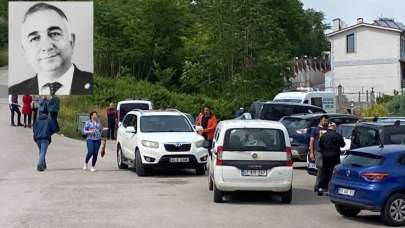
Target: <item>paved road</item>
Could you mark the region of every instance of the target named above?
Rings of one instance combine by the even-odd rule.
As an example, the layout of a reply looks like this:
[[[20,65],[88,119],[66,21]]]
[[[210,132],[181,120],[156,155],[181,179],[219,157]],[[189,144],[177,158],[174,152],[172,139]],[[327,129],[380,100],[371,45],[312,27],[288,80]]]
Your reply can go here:
[[[317,197],[311,190],[315,178],[307,175],[303,169],[295,169],[293,199],[291,206],[279,203],[279,198],[257,193],[237,194],[230,195],[230,202],[222,204],[212,203],[212,193],[207,190],[207,176],[197,177],[190,171],[168,172],[158,172],[155,176],[140,178],[132,170],[122,171],[117,169],[114,152],[114,144],[109,142],[107,156],[99,160],[97,173],[81,171],[85,149],[85,142],[62,137],[58,135],[54,136],[48,152],[48,171],[41,173],[36,171],[37,150],[32,138],[31,130],[9,126],[9,112],[6,102],[6,95],[2,91],[3,86],[0,90],[0,129],[0,227],[98,227],[264,227],[340,227],[378,227],[382,225],[375,214],[364,212],[356,219],[345,219],[338,215],[326,197]]]

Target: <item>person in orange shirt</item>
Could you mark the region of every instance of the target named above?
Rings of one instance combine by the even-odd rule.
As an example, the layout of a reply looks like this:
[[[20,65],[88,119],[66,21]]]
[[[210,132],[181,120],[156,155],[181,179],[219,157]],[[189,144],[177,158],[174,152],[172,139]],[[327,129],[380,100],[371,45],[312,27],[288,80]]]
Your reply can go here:
[[[210,107],[204,105],[203,112],[198,115],[196,123],[196,126],[202,126],[202,130],[198,132],[204,137],[204,139],[208,141],[209,143],[208,151],[211,156],[211,149],[215,131],[217,124],[217,119],[215,115],[212,111]]]

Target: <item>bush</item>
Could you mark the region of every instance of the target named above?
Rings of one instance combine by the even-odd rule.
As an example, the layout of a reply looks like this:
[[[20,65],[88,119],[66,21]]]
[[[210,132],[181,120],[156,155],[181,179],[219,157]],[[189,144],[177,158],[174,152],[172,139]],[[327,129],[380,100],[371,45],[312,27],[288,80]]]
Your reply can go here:
[[[181,111],[189,113],[193,115],[197,115],[203,105],[210,105],[219,119],[231,118],[233,115],[233,109],[238,106],[233,102],[219,98],[215,99],[202,94],[200,95],[192,95],[173,92],[158,84],[152,84],[146,81],[140,81],[130,77],[122,77],[113,79],[97,76],[94,77],[94,91],[92,96],[75,96],[63,97],[61,101],[60,120],[61,132],[68,137],[80,138],[80,134],[77,130],[76,118],[76,114],[83,112],[88,113],[94,110],[98,112],[103,125],[106,126],[106,113],[105,108],[112,102],[117,103],[122,100],[130,98],[135,99],[147,99],[153,102],[155,109],[175,108]]]
[[[367,108],[361,110],[361,115],[364,117],[378,117],[387,116],[388,114],[387,108],[386,108],[384,104],[373,104],[371,107]]]

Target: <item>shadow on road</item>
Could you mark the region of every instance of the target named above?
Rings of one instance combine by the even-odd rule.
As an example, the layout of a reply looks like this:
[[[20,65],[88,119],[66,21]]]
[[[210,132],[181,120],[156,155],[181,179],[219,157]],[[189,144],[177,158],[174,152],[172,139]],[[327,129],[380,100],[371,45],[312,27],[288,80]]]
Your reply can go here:
[[[375,214],[377,215],[360,215],[353,218],[343,218],[342,216],[342,219],[346,219],[351,221],[356,222],[360,225],[367,224],[367,225],[371,225],[375,226],[380,227],[384,226],[383,222],[382,222],[380,217],[379,214]]]

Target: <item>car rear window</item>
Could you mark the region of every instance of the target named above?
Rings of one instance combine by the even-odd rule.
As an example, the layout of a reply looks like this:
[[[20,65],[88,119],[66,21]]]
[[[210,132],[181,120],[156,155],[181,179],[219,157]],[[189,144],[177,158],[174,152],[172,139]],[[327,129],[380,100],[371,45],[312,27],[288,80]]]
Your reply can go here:
[[[363,147],[375,145],[379,145],[380,144],[379,131],[376,129],[365,127],[356,127],[354,132],[353,133],[353,139],[352,143],[356,145],[356,147]]]
[[[348,156],[342,161],[342,164],[347,165],[357,166],[362,167],[367,167],[379,165],[383,162],[383,157],[376,155],[366,153],[362,153],[350,151]]]
[[[405,133],[392,133],[394,134],[390,134],[389,137],[390,144],[405,144]]]
[[[143,103],[128,103],[124,104],[121,104],[119,108],[120,116],[120,121],[122,121],[125,115],[130,111],[134,109],[149,110],[149,104]]]
[[[338,126],[336,131],[344,137],[347,138],[351,137],[353,129],[354,129],[354,126]]]
[[[285,144],[284,135],[282,131],[278,129],[258,128],[239,128],[235,129],[228,129],[225,135],[224,146],[224,150],[229,151],[285,151]]]
[[[286,116],[290,116],[294,114],[299,114],[304,113],[302,114],[313,113],[322,113],[326,112],[322,109],[317,107],[312,107],[303,105],[299,105],[279,104],[273,103],[271,104],[267,104],[263,105],[263,108],[260,114],[260,119],[279,121],[282,117]]]
[[[288,118],[284,118],[281,122],[287,129],[290,135],[291,134],[296,132],[296,130],[308,128],[311,122],[305,119],[297,118],[286,117]]]

